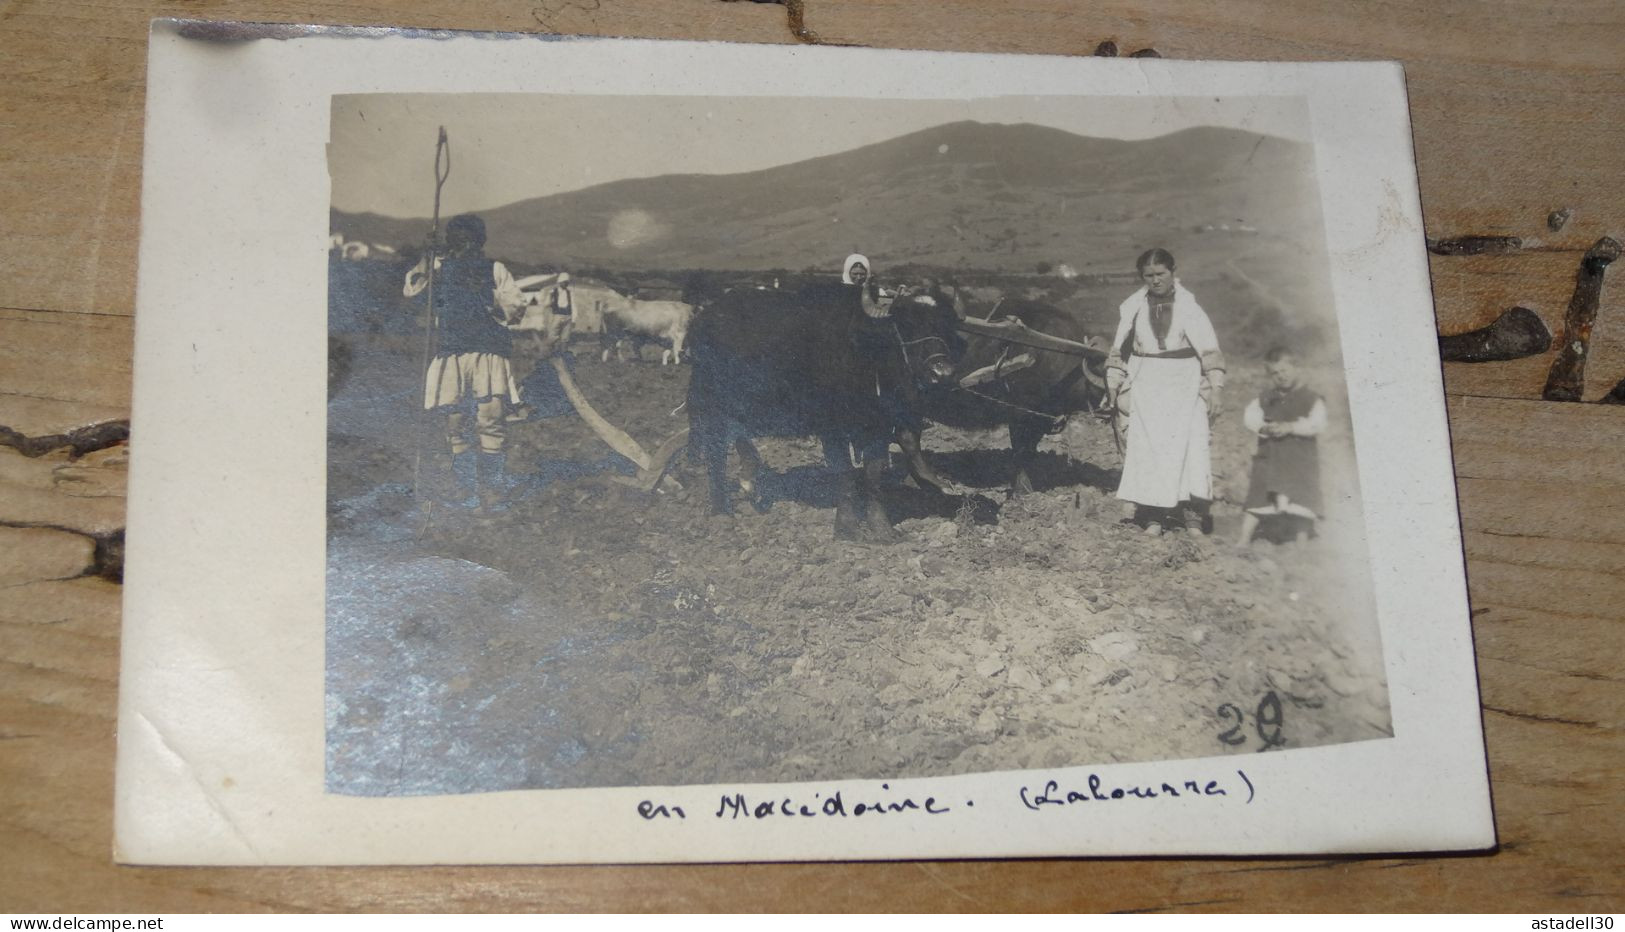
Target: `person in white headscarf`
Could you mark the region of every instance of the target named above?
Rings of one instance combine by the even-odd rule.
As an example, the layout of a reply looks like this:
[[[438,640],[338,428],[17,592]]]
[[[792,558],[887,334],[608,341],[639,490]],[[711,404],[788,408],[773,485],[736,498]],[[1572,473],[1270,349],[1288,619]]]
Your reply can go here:
[[[869,276],[869,262],[866,257],[861,254],[853,253],[847,257],[843,265],[842,280],[843,284],[862,286],[867,280]]]
[[[877,283],[872,276],[872,269],[866,257],[861,254],[854,253],[848,256],[843,264],[842,283],[854,287],[858,290],[860,305],[866,316],[873,318],[887,317],[889,311],[887,304],[882,302],[881,294]]]
[[[1210,423],[1220,415],[1225,366],[1209,316],[1174,276],[1175,260],[1165,249],[1151,249],[1140,256],[1136,266],[1145,285],[1121,304],[1119,323],[1107,363],[1108,392],[1118,411],[1128,415],[1125,458],[1117,497],[1136,506],[1135,520],[1149,531],[1160,531],[1163,517],[1180,508],[1181,525],[1190,530],[1203,531],[1212,497]]]

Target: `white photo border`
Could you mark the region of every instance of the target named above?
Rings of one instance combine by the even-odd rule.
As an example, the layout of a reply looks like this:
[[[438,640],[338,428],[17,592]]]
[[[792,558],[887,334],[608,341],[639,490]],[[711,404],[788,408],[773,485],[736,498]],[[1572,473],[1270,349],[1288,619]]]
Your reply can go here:
[[[555,863],[1202,854],[1225,855],[1473,850],[1494,844],[1449,438],[1402,70],[1394,63],[1223,63],[967,54],[636,40],[329,31],[240,42],[188,38],[177,21],[155,21],[150,47],[116,799],[116,856],[121,862],[163,864]],[[1302,96],[1308,103],[1392,711],[1394,738],[1270,754],[885,781],[518,791],[441,797],[365,798],[325,794],[324,697],[328,162],[330,99],[335,94],[492,92],[953,99],[1014,95]],[[1091,797],[1091,775],[1100,790],[1191,781],[1226,795],[1025,806],[1049,781]],[[839,791],[848,816],[716,816],[723,796],[819,807]],[[947,811],[851,815],[856,803],[930,798]],[[684,808],[684,819],[659,814],[644,803]]]

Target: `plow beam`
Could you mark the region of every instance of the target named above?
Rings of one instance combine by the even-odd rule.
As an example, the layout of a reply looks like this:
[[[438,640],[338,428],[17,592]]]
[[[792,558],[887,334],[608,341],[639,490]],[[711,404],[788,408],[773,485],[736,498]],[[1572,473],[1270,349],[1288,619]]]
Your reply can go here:
[[[689,432],[686,427],[662,443],[652,456],[635,439],[606,420],[595,410],[579,390],[562,359],[555,356],[549,361],[556,373],[564,393],[585,423],[611,448],[635,464],[639,471],[636,477],[616,476],[616,480],[636,487],[644,491],[654,491],[664,480],[676,483],[665,475],[672,460],[687,444]]]

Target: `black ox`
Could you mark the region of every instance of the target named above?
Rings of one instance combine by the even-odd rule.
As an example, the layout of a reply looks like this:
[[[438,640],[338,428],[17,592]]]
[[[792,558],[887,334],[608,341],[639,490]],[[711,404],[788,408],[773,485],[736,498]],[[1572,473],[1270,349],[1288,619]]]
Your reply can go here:
[[[960,428],[985,429],[1008,425],[1012,453],[1012,490],[1016,495],[1033,491],[1028,471],[1043,436],[1061,430],[1070,414],[1101,409],[1105,399],[1104,348],[1083,356],[1057,350],[1043,349],[981,335],[968,336],[968,348],[957,364],[954,376],[924,394],[919,412],[931,421]],[[1096,346],[1077,319],[1059,308],[1037,301],[1010,298],[999,303],[990,316],[994,319],[1015,318],[1033,331],[1092,347]],[[941,490],[947,486],[922,457],[918,430],[900,429],[896,437],[916,481]],[[967,378],[980,380],[963,388],[958,384]]]
[[[761,437],[819,436],[828,462],[839,471],[835,528],[836,537],[891,537],[895,532],[875,492],[893,434],[917,409],[921,390],[950,377],[965,348],[953,308],[926,296],[898,298],[884,318],[865,316],[851,286],[816,286],[797,292],[742,289],[725,293],[697,316],[691,334],[693,363],[687,403],[690,422],[689,460],[707,465],[712,512],[731,512],[731,497],[724,470],[730,445],[739,451],[745,489],[752,489],[759,462],[752,440]]]

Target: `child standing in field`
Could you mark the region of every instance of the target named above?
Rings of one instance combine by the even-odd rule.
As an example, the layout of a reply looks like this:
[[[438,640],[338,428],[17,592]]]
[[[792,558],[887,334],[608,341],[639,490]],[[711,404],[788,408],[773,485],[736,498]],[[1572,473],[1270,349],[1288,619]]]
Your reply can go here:
[[[1323,508],[1320,490],[1317,436],[1326,428],[1327,412],[1324,400],[1304,384],[1297,354],[1281,346],[1267,351],[1265,358],[1269,387],[1244,410],[1244,424],[1259,437],[1239,540],[1242,546],[1249,545],[1263,517],[1272,517],[1288,523],[1300,544],[1308,539]]]

